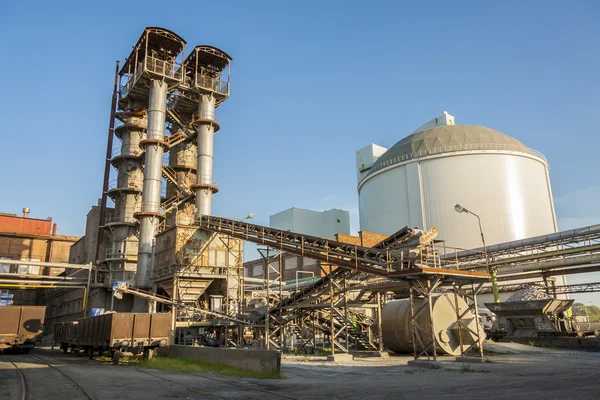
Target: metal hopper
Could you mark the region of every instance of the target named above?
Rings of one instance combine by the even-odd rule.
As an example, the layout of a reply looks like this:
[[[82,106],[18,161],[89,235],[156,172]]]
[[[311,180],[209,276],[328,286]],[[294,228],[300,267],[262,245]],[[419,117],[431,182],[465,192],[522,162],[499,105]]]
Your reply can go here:
[[[508,336],[525,337],[532,337],[554,335],[568,331],[564,316],[565,311],[569,308],[575,300],[549,299],[539,300],[493,303],[485,303],[485,306],[497,316],[499,330],[504,330]]]

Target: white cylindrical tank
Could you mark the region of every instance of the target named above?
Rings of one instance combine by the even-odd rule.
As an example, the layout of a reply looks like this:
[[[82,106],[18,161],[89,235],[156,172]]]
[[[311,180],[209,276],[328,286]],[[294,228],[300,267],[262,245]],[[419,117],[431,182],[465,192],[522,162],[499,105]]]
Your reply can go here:
[[[462,337],[464,350],[478,339],[468,330],[458,326],[455,305],[456,300],[461,314],[469,307],[462,297],[456,297],[446,294],[432,296],[433,329],[436,351],[440,354],[461,355],[459,333]],[[382,308],[382,327],[383,343],[388,349],[397,353],[413,353],[410,301],[407,299],[391,301]],[[463,323],[467,325],[473,332],[477,332],[478,320],[470,311],[462,319]],[[425,309],[417,318],[419,325],[430,333],[429,310]],[[415,299],[415,309],[419,309],[425,301],[424,299]],[[424,344],[428,343],[428,338],[421,334],[421,340]],[[417,339],[417,350],[422,352],[421,342]]]
[[[454,209],[455,204],[459,204],[479,215],[487,245],[556,232],[555,214],[548,173],[548,165],[543,155],[526,147],[519,141],[490,128],[468,125],[441,125],[415,133],[405,138],[383,153],[370,168],[362,173],[358,187],[361,231],[391,234],[405,226],[427,229],[436,226],[439,233],[438,237],[445,240],[447,246],[469,249],[481,247],[482,243],[477,220],[474,216],[457,213]]]

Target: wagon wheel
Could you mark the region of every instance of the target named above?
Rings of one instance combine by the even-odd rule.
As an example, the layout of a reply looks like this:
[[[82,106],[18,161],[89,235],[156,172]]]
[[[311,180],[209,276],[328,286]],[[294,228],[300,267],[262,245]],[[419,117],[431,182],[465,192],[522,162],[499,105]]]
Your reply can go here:
[[[114,365],[118,365],[120,361],[121,351],[119,350],[117,350],[113,352],[112,356],[112,360]]]

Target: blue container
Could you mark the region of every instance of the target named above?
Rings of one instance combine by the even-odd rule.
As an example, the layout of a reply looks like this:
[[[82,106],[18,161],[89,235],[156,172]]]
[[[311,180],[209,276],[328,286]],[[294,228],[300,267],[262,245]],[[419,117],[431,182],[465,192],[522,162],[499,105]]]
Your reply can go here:
[[[91,315],[92,317],[96,316],[101,315],[104,313],[105,309],[103,308],[92,308],[91,311]]]

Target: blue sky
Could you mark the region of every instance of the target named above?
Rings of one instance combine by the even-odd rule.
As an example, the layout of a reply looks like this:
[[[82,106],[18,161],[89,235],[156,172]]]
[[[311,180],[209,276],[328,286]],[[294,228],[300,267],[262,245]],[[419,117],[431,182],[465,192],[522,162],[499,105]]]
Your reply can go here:
[[[458,123],[485,125],[520,139],[525,144],[544,153],[551,164],[551,181],[561,230],[600,222],[600,184],[597,175],[599,93],[600,3],[593,1],[418,2],[299,1],[143,2],[0,2],[0,34],[2,45],[0,113],[3,117],[0,212],[19,212],[24,205],[32,209],[31,217],[53,217],[62,234],[83,235],[86,213],[100,196],[114,61],[125,58],[145,26],[161,26],[178,32],[190,44],[213,44],[232,55],[232,97],[217,110],[223,125],[215,140],[215,177],[221,185],[213,206],[213,214],[240,218],[253,211],[256,223],[267,224],[269,215],[293,206],[314,209],[343,208],[352,211],[352,230],[358,231],[357,201],[354,156],[357,149],[373,142],[389,147],[442,109],[454,115]],[[600,280],[600,276],[587,275],[577,280]],[[600,295],[580,297],[600,303]]]

